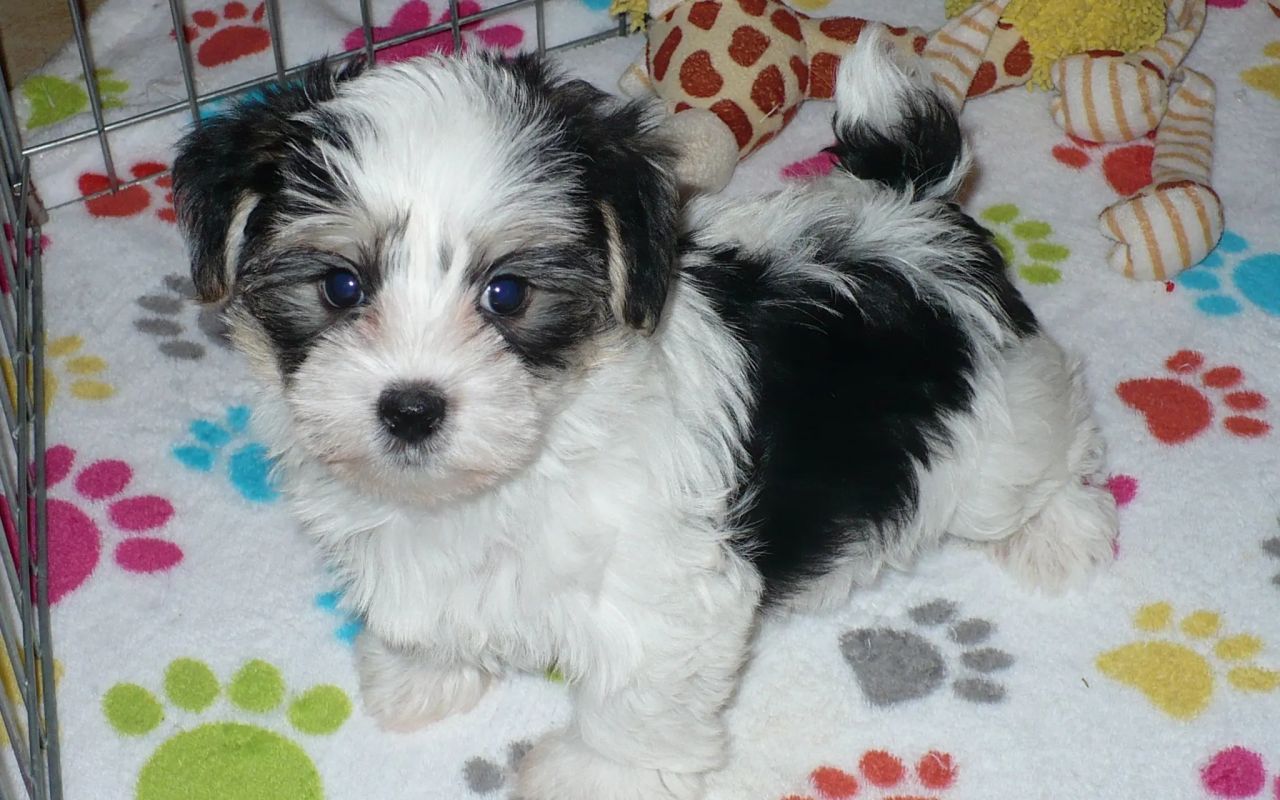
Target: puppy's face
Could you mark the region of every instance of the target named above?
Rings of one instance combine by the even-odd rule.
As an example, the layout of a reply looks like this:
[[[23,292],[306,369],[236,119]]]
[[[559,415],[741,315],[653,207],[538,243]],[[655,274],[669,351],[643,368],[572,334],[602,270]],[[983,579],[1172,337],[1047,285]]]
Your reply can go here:
[[[424,59],[360,74],[315,72],[304,83],[270,93],[208,123],[184,142],[174,168],[178,206],[191,249],[195,282],[205,300],[225,299],[235,339],[264,379],[284,396],[298,442],[308,454],[363,490],[425,504],[481,491],[533,460],[552,413],[601,349],[654,330],[674,267],[677,202],[670,151],[640,108],[618,104],[585,84],[557,79],[536,60],[455,59]]]

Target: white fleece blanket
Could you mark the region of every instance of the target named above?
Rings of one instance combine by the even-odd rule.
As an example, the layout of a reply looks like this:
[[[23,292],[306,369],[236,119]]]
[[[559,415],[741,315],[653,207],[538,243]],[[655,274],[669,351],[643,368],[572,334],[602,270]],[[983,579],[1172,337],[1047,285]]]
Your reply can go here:
[[[980,167],[966,207],[1009,242],[1018,283],[1050,332],[1084,356],[1123,510],[1116,562],[1086,590],[1055,599],[1027,594],[977,552],[953,545],[857,594],[839,614],[767,624],[729,719],[735,742],[731,763],[710,782],[715,800],[906,798],[1280,798],[1280,411],[1280,19],[1265,0],[1216,0],[1188,65],[1211,76],[1218,87],[1216,177],[1230,231],[1207,261],[1170,284],[1129,282],[1108,269],[1095,215],[1142,175],[1151,144],[1093,148],[1068,141],[1051,122],[1046,94],[1015,90],[969,103],[963,115]],[[245,366],[222,342],[217,320],[195,308],[164,178],[104,198],[55,210],[45,232],[51,384],[50,521],[63,771],[71,799],[468,798],[505,796],[523,747],[569,714],[565,688],[545,676],[512,677],[469,713],[410,736],[381,733],[359,708],[350,644],[360,625],[337,610],[338,589],[282,505],[254,430]],[[91,23],[110,118],[182,99],[182,86],[167,5],[159,0],[110,0]],[[223,0],[188,0],[188,26],[202,89],[227,86],[273,69],[258,5]],[[71,49],[14,93],[31,141],[88,127]],[[778,139],[743,163],[730,192],[757,192],[778,186],[830,140],[829,108],[813,102]],[[340,50],[359,24],[356,0],[281,0],[289,61]],[[106,186],[92,140],[38,158],[39,189],[51,204]],[[173,117],[120,132],[113,151],[122,175],[143,176],[167,167],[185,119]],[[562,54],[570,70],[608,89],[644,43],[636,36]],[[818,10],[935,26],[943,20],[942,2],[836,1]],[[532,11],[523,9],[467,28],[467,46],[528,47],[534,42]],[[612,25],[596,0],[556,0],[548,13],[551,43]],[[440,0],[378,0],[376,24],[396,31],[442,17]],[[427,47],[451,48],[447,33]]]

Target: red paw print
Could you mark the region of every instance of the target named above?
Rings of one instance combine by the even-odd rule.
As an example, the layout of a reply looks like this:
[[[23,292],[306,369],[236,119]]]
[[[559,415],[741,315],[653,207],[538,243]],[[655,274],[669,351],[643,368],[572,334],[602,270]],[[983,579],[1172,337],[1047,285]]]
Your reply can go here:
[[[70,483],[70,491],[62,487],[67,499],[51,496],[47,502],[47,523],[49,556],[49,601],[55,603],[85,583],[94,572],[100,560],[104,527],[111,527],[127,535],[113,549],[113,561],[124,570],[135,573],[152,573],[169,570],[183,559],[182,550],[172,542],[155,537],[136,535],[153,531],[165,525],[173,517],[174,509],[168,500],[154,495],[123,496],[133,477],[132,469],[121,460],[99,460],[81,469]],[[58,445],[46,451],[46,480],[52,496],[71,475],[76,453],[69,447]],[[16,530],[7,504],[0,500],[0,512],[11,549],[17,553]]]
[[[1143,414],[1151,433],[1164,444],[1180,444],[1193,438],[1209,428],[1215,416],[1215,404],[1220,402],[1233,412],[1258,412],[1268,407],[1268,400],[1260,393],[1239,388],[1244,382],[1243,372],[1236,366],[1221,366],[1202,371],[1205,364],[1203,354],[1183,349],[1167,359],[1164,365],[1173,377],[1135,379],[1122,382],[1116,388],[1117,394],[1125,404]],[[1221,423],[1227,432],[1237,437],[1256,438],[1268,434],[1271,428],[1269,423],[1256,417],[1238,413],[1228,413]],[[1198,375],[1200,387],[1191,381]]]
[[[809,777],[812,790],[820,800],[850,800],[854,798],[879,798],[883,800],[937,800],[935,791],[948,789],[956,778],[956,768],[950,754],[931,751],[919,759],[912,773],[899,758],[885,751],[876,750],[864,753],[859,761],[856,775],[834,767],[824,766],[814,770]],[[782,800],[815,800],[814,795],[790,795]]]
[[[1053,157],[1061,163],[1074,169],[1082,169],[1093,163],[1096,153],[1102,150],[1101,167],[1106,181],[1117,194],[1123,197],[1129,197],[1151,184],[1155,134],[1151,131],[1142,142],[1116,145],[1104,145],[1069,136],[1070,144],[1058,144],[1052,150]]]
[[[259,3],[253,10],[251,15],[244,3],[235,1],[225,4],[220,13],[211,9],[196,11],[191,16],[193,24],[184,25],[185,41],[192,42],[212,31],[199,45],[196,51],[196,59],[202,66],[214,68],[263,51],[271,46],[270,34],[264,23],[265,3]]]
[[[113,193],[102,194],[85,201],[86,207],[91,214],[98,217],[130,217],[141,213],[153,205],[152,190],[143,183],[136,183]],[[165,174],[153,180],[156,187],[165,190],[162,206],[155,213],[162,220],[172,223],[176,222],[176,214],[173,207],[172,176]],[[82,197],[108,191],[111,185],[108,176],[98,173],[82,173],[77,181]],[[168,167],[164,163],[147,161],[136,164],[129,170],[134,179],[143,180],[167,171]]]

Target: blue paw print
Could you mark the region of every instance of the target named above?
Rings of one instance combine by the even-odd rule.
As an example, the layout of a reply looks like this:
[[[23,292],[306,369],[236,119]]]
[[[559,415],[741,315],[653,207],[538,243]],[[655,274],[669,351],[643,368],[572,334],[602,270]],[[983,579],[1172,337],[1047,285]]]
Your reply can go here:
[[[271,475],[272,462],[264,445],[258,442],[250,441],[238,445],[232,444],[247,434],[251,411],[246,405],[228,407],[223,422],[206,419],[195,419],[189,426],[189,437],[195,441],[175,446],[172,451],[175,458],[185,466],[196,471],[211,472],[221,456],[225,453],[226,473],[230,482],[247,501],[262,503],[271,502],[278,498],[279,494]]]
[[[315,606],[339,618],[341,623],[335,630],[335,635],[343,644],[352,645],[363,628],[363,623],[358,617],[351,615],[340,606],[342,592],[334,590],[318,594],[315,599]]]
[[[1174,281],[1196,294],[1195,306],[1203,313],[1217,317],[1235,316],[1245,310],[1245,302],[1270,315],[1280,316],[1280,253],[1265,253],[1242,257],[1249,249],[1248,241],[1236,233],[1226,231],[1215,249],[1196,266],[1181,273]],[[1229,255],[1235,259],[1235,266],[1228,270],[1223,269]]]

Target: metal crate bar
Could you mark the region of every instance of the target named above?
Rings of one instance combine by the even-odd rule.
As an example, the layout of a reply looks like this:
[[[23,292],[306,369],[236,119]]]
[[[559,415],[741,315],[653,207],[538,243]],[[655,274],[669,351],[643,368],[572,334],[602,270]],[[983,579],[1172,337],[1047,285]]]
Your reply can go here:
[[[117,189],[118,179],[104,125],[104,109],[88,41],[87,31],[80,6],[79,0],[68,0],[74,35],[93,117],[104,166],[111,189]]]
[[[22,160],[19,172],[7,172],[0,196],[0,214],[8,234],[2,248],[3,277],[7,290],[0,308],[0,319],[4,319],[3,355],[7,363],[7,383],[0,395],[7,435],[0,444],[0,486],[5,504],[4,531],[7,543],[0,560],[5,565],[0,574],[9,591],[0,591],[0,657],[6,660],[17,689],[17,700],[0,694],[0,718],[17,770],[18,789],[30,800],[59,800],[63,797],[59,756],[53,649],[48,600],[48,534],[46,520],[44,346],[39,205],[31,189],[29,160]]]

